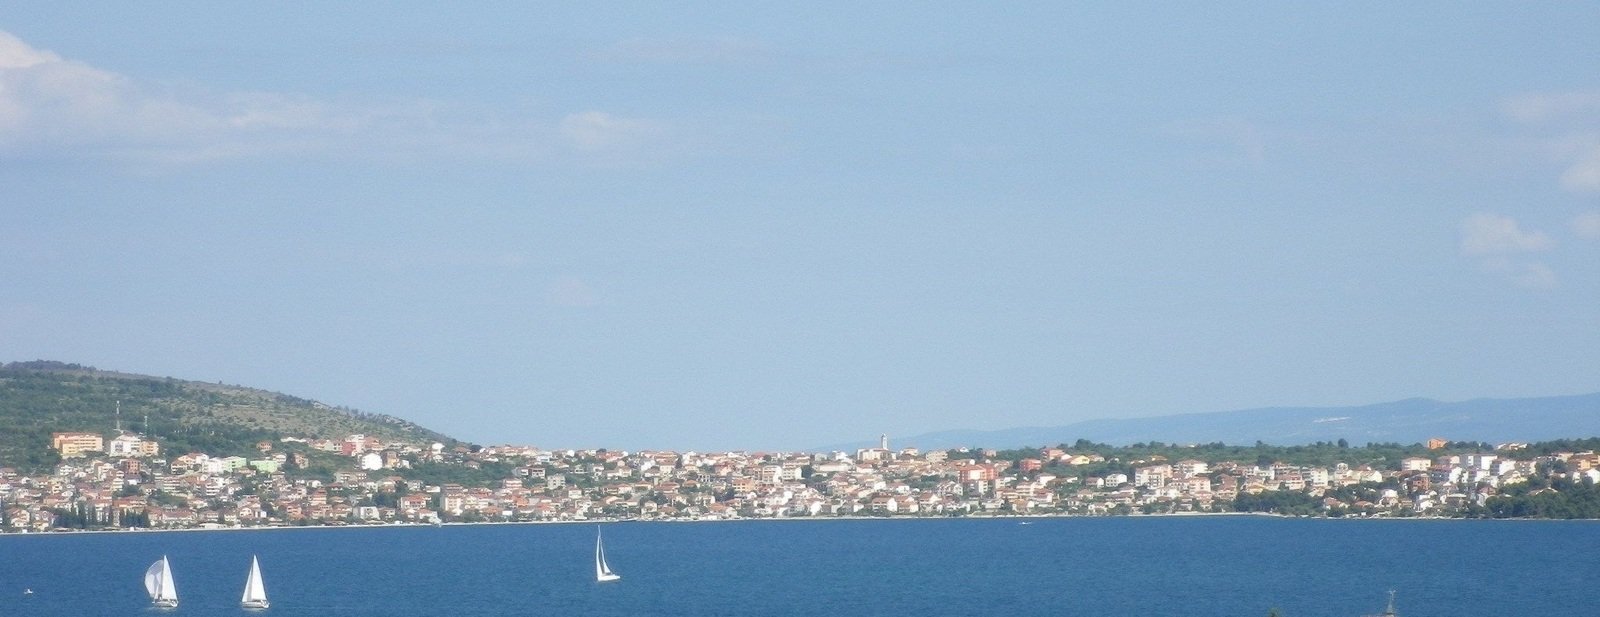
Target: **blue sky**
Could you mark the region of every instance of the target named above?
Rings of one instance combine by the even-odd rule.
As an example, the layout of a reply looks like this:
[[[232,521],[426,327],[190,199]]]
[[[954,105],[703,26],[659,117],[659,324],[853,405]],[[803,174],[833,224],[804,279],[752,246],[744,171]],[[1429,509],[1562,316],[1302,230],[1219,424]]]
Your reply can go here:
[[[564,447],[747,449],[793,448],[954,428],[984,429],[1275,405],[1349,405],[1420,396],[1452,400],[1600,391],[1600,6],[1575,3],[1497,7],[1453,4],[1007,6],[741,3],[686,9],[650,3],[576,7],[217,3],[53,4],[9,8],[0,21],[0,349],[3,360],[56,359],[118,370],[249,385],[407,418],[470,441]]]

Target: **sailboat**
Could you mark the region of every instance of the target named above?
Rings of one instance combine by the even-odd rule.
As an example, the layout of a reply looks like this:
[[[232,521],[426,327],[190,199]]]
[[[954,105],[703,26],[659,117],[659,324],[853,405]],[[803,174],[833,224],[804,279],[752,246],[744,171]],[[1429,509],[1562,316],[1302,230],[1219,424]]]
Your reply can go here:
[[[1389,600],[1385,611],[1379,615],[1369,616],[1372,617],[1397,617],[1397,613],[1394,605],[1395,591],[1391,590],[1389,593]]]
[[[246,585],[241,600],[241,608],[252,609],[267,609],[269,605],[260,572],[257,558],[253,554],[252,563]]]
[[[144,577],[144,584],[154,606],[160,608],[177,608],[178,602],[176,587],[167,557],[163,556],[159,561],[153,563],[147,570]]]
[[[620,580],[620,575],[614,573],[609,567],[605,560],[600,530],[597,526],[597,536],[595,554],[595,560],[596,578],[597,582],[604,582]]]

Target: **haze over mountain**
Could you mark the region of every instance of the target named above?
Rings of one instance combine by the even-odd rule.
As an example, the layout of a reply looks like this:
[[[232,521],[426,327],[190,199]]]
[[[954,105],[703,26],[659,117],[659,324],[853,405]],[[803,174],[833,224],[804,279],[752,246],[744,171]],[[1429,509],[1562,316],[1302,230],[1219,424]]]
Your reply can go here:
[[[1258,441],[1276,445],[1293,445],[1344,439],[1355,445],[1373,442],[1417,443],[1436,437],[1457,441],[1532,441],[1600,435],[1600,393],[1578,395],[1506,399],[1476,399],[1454,403],[1418,398],[1354,407],[1281,407],[1136,418],[1091,420],[1053,427],[1025,427],[995,430],[949,430],[904,437],[891,436],[891,446],[914,446],[925,450],[970,446],[1001,448],[1053,445],[1084,439],[1116,445],[1144,442],[1249,444]],[[816,448],[823,451],[848,450],[877,445],[869,440]]]

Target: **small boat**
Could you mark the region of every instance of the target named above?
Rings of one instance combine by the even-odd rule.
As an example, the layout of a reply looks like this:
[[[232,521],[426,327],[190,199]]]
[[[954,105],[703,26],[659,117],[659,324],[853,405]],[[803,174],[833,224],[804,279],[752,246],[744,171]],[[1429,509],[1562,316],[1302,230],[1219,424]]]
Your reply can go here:
[[[167,557],[163,556],[160,560],[152,564],[147,570],[144,577],[144,583],[153,605],[158,608],[176,608],[178,604],[178,598],[175,584]]]
[[[595,553],[595,558],[596,578],[597,582],[604,582],[620,580],[620,575],[615,574],[609,567],[605,560],[601,536],[598,526]]]
[[[252,556],[252,563],[246,585],[241,600],[241,607],[248,609],[267,609],[269,605],[256,556]]]
[[[25,588],[23,595],[32,595],[34,592],[30,589],[32,588]]]

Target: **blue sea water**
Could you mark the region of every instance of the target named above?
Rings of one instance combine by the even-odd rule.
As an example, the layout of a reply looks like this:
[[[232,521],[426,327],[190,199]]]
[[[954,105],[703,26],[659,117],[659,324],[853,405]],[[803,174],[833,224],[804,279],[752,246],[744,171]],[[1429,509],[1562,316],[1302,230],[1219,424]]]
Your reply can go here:
[[[347,615],[352,616],[561,615],[765,616],[814,615],[1036,615],[1263,617],[1275,606],[1287,617],[1353,617],[1379,612],[1392,588],[1402,617],[1496,617],[1534,615],[1600,615],[1599,521],[1353,521],[1234,516],[1013,519],[754,521],[710,523],[606,523],[607,559],[624,580],[603,584],[593,582],[593,524],[502,525],[0,536],[0,615],[39,616],[97,615],[154,617]],[[143,569],[164,554],[170,558],[183,603],[178,610],[150,609],[141,584]],[[237,603],[252,554],[258,555],[273,607],[264,613],[241,610]]]

